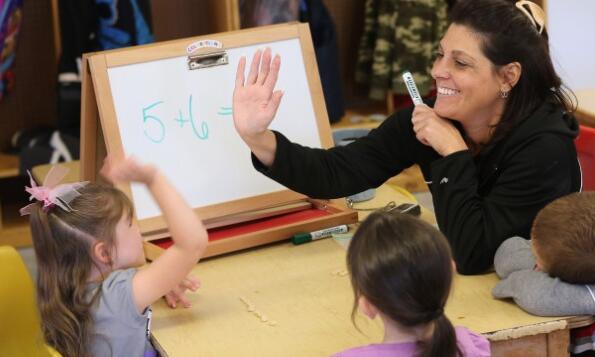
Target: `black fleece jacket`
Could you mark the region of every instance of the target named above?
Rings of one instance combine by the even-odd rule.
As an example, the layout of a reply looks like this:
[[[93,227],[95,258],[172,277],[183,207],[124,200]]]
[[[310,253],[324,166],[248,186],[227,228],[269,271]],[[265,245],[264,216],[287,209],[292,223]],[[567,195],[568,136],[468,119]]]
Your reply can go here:
[[[254,167],[267,176],[291,189],[314,198],[335,198],[347,196],[381,184],[407,167],[418,164],[431,191],[438,225],[449,241],[452,248],[458,271],[463,274],[478,274],[491,267],[496,250],[505,239],[513,236],[530,237],[530,227],[537,212],[554,199],[581,190],[581,175],[573,140],[578,133],[578,125],[575,119],[553,104],[545,103],[515,128],[507,137],[487,147],[474,157],[468,149],[443,157],[416,139],[411,122],[412,108],[405,109],[392,115],[368,135],[346,146],[335,147],[328,150],[309,148],[291,142],[284,136],[276,131],[277,149],[273,165],[268,169],[252,155]]]

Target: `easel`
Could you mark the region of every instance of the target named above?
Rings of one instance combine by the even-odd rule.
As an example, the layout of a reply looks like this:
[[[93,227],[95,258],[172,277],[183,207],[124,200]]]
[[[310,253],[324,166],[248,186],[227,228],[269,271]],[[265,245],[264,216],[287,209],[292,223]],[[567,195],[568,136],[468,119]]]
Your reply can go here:
[[[321,143],[325,149],[333,145],[309,30],[306,24],[284,24],[272,26],[154,44],[125,49],[86,54],[83,59],[82,103],[81,120],[81,180],[99,181],[98,172],[108,152],[119,157],[125,153],[119,131],[114,102],[107,72],[112,67],[141,63],[185,55],[189,43],[207,39],[222,42],[227,49],[295,38],[299,39]],[[273,226],[267,224],[248,231],[239,230],[223,239],[211,240],[207,249],[206,257],[286,239],[299,232],[305,232],[357,221],[357,214],[340,203],[313,200],[295,192],[286,190],[195,208],[209,229],[284,214],[289,219]],[[166,226],[162,216],[137,221],[147,241],[167,237]],[[146,251],[148,259],[154,259],[162,249],[149,242]],[[120,188],[131,198],[131,189],[128,185]],[[313,214],[302,214],[307,209]],[[292,219],[292,214],[299,218]]]

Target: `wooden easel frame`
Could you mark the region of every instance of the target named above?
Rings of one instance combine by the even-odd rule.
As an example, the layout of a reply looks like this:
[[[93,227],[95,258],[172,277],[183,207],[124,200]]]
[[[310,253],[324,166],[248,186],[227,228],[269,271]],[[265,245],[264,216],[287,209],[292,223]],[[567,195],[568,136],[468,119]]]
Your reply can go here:
[[[330,127],[309,28],[307,24],[292,23],[250,29],[164,42],[124,49],[85,54],[83,58],[82,100],[81,115],[81,180],[100,181],[98,173],[104,159],[108,152],[120,157],[124,153],[117,122],[114,104],[108,77],[108,68],[165,59],[187,55],[186,47],[195,41],[207,39],[221,41],[226,49],[297,38],[299,39],[314,111],[322,147],[327,149],[333,145]],[[255,212],[256,216],[271,207],[280,207],[298,202],[309,202],[316,206],[331,210],[328,217],[309,220],[300,224],[279,228],[278,233],[264,240],[260,239],[257,244],[287,238],[287,232],[306,231],[344,223],[354,223],[357,219],[357,214],[345,207],[335,206],[311,200],[301,194],[288,190],[265,194],[197,208],[193,209],[209,226],[209,222],[216,222],[221,225],[221,217],[228,217],[232,223],[235,219],[234,215],[246,216],[246,212]],[[144,236],[154,234],[160,235],[167,228],[163,216],[137,221]],[[132,198],[130,184],[119,188]],[[227,251],[234,250],[231,246]],[[282,231],[284,236],[280,237]]]

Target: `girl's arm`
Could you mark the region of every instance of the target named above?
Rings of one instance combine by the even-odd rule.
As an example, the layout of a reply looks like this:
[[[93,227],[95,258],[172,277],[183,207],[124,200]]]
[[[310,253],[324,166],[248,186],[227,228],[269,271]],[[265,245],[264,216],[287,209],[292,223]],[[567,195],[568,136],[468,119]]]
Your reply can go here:
[[[186,276],[203,254],[208,242],[207,232],[204,226],[179,193],[157,169],[149,165],[141,165],[129,158],[113,164],[113,159],[108,158],[101,173],[113,182],[128,182],[132,181],[145,183],[161,210],[167,223],[174,244],[149,265],[139,270],[133,278],[132,286],[135,303],[139,311],[142,311],[148,306],[177,286]]]

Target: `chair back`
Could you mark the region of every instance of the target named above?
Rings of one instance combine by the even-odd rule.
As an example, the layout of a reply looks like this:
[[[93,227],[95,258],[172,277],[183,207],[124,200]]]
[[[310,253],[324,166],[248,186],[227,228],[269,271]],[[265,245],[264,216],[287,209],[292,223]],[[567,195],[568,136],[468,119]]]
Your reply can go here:
[[[579,160],[581,166],[583,187],[583,191],[595,191],[595,128],[588,127],[581,125],[579,135],[575,140],[575,144]]]
[[[0,246],[0,356],[60,356],[45,344],[41,328],[40,320],[36,303],[34,286],[31,278],[18,252],[11,246]]]

